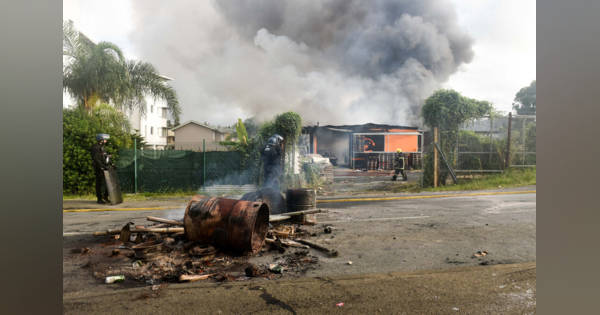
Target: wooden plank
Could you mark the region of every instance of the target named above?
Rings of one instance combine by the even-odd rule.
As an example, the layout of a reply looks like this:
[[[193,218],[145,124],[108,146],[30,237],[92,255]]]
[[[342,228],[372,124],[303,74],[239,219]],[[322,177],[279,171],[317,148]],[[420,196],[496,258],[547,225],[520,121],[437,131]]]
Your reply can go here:
[[[292,216],[286,215],[270,215],[269,218],[269,222],[275,222],[284,221],[292,218]]]
[[[147,216],[146,219],[149,221],[164,223],[172,225],[184,226],[183,222],[178,221],[174,220],[167,219],[156,217],[151,216]]]

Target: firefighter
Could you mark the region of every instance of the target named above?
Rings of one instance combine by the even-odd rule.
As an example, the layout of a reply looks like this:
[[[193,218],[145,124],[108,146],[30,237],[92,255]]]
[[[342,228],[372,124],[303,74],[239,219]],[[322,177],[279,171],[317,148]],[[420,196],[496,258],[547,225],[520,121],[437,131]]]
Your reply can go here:
[[[395,181],[397,180],[397,177],[399,173],[403,176],[403,181],[407,181],[407,177],[405,171],[404,172],[405,166],[405,160],[404,155],[401,148],[396,149],[395,166],[395,171],[392,180]]]
[[[96,182],[95,189],[96,189],[97,203],[102,204],[109,203],[108,196],[108,190],[106,184],[104,173],[109,167],[109,156],[106,152],[104,147],[110,137],[108,134],[96,134],[96,143],[92,146],[91,151],[92,159]]]
[[[281,160],[283,149],[283,142],[284,138],[277,134],[275,134],[269,138],[265,147],[262,153],[263,163],[264,186],[273,188],[279,191],[279,178],[281,174],[282,169],[282,165]]]

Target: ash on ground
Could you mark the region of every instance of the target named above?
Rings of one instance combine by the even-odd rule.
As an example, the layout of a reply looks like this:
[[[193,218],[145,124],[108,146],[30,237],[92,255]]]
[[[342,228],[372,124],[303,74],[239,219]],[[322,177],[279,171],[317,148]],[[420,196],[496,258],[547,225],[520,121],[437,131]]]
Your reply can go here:
[[[88,270],[100,282],[104,282],[109,277],[123,275],[125,279],[120,285],[139,286],[203,280],[216,282],[229,281],[243,281],[253,278],[276,279],[284,277],[299,277],[308,271],[319,267],[319,251],[294,241],[298,238],[306,239],[316,234],[312,231],[317,227],[308,227],[297,224],[278,224],[269,229],[264,247],[256,255],[237,255],[209,245],[187,241],[183,233],[174,233],[170,235],[154,233],[145,233],[131,234],[129,241],[123,242],[118,235],[107,235],[86,247],[72,249],[69,254],[81,262],[82,267]],[[251,263],[250,258],[255,258],[261,263]]]

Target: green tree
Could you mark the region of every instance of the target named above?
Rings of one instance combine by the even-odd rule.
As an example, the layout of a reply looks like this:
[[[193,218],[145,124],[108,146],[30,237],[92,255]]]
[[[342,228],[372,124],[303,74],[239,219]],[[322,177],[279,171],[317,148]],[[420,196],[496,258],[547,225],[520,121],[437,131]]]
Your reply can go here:
[[[469,120],[483,117],[494,113],[491,103],[468,98],[453,90],[438,90],[425,100],[422,110],[422,114],[425,124],[432,128],[438,127],[440,135],[440,146],[449,161],[454,161],[454,145],[459,126]],[[424,172],[424,185],[428,186],[433,185],[433,145],[425,155]],[[446,168],[440,165],[439,182],[444,183],[448,175]]]
[[[63,191],[67,193],[80,194],[90,193],[94,191],[95,181],[90,150],[95,141],[96,133],[107,133],[111,135],[106,148],[107,152],[112,155],[114,162],[118,159],[118,149],[133,147],[133,140],[136,136],[129,133],[130,128],[128,121],[124,115],[108,104],[101,103],[89,111],[83,108],[63,109]]]
[[[288,149],[291,145],[295,144],[296,141],[301,132],[301,118],[297,113],[292,112],[288,112],[277,115],[273,120],[264,122],[257,128],[254,119],[250,118],[243,122],[239,118],[236,126],[237,140],[232,142],[231,138],[220,143],[228,146],[232,150],[242,153],[242,168],[248,171],[250,176],[257,182],[259,181],[261,169],[261,153],[269,137],[275,134],[279,134],[284,137],[284,143]],[[291,150],[285,150],[286,155],[291,154]],[[253,131],[254,136],[249,136],[249,131]],[[246,139],[245,144],[243,139]]]
[[[301,132],[302,122],[300,115],[294,112],[287,112],[277,115],[274,122],[277,133],[284,137],[284,143],[291,145],[295,144]]]
[[[514,100],[513,105],[513,109],[515,109],[519,115],[536,115],[536,81],[534,80],[529,86],[521,88],[516,94]]]
[[[63,69],[63,88],[77,100],[79,106],[90,111],[98,102],[111,103],[120,108],[137,108],[143,113],[145,109],[145,95],[149,95],[166,101],[168,108],[177,125],[181,111],[175,90],[166,83],[168,79],[160,75],[152,65],[146,62],[126,60],[120,48],[113,43],[107,42],[94,43],[74,28],[72,21],[64,21],[63,26],[63,53],[65,57]]]

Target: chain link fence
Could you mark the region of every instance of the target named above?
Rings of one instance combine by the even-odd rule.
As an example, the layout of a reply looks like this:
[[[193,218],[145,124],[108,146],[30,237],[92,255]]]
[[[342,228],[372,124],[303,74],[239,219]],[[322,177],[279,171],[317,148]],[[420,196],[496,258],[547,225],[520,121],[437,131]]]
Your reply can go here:
[[[449,170],[446,164],[447,162],[457,176],[474,174],[499,173],[511,167],[536,167],[536,115],[511,115],[505,116],[494,116],[468,121],[455,130],[439,130],[438,144],[443,152],[439,157],[438,164],[440,175],[444,179],[448,177]],[[425,131],[424,154],[433,156],[434,148],[434,138],[433,131]],[[428,156],[429,162],[433,163],[433,158]]]
[[[217,185],[242,185],[254,183],[258,175],[255,170],[258,168],[243,167],[242,156],[237,152],[230,151],[224,152],[202,152],[171,150],[140,150],[126,149],[121,151],[116,166],[122,192],[152,192],[193,191],[206,186]]]
[[[474,173],[499,173],[510,167],[536,167],[536,116],[528,115],[511,115],[505,116],[497,116],[487,117],[466,122],[454,132],[440,131],[440,138],[451,143],[442,147],[448,148],[454,152],[446,152],[446,155],[452,156],[451,164],[457,174]],[[457,138],[452,142],[452,137]]]
[[[512,116],[511,127],[511,132],[510,136],[511,140],[510,153],[508,163],[511,167],[531,167],[536,166],[536,115],[516,115]]]

